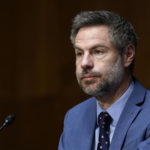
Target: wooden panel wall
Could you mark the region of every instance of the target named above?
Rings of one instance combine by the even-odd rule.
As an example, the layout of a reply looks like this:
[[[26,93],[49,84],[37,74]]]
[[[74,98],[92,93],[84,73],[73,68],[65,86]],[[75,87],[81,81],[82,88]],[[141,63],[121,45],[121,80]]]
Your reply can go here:
[[[122,1],[118,0],[71,0],[63,0],[65,1],[57,0],[6,0],[0,2],[0,123],[2,123],[6,115],[13,112],[16,114],[16,120],[14,124],[0,132],[0,150],[56,150],[57,148],[59,137],[62,131],[64,114],[67,110],[87,97],[77,85],[74,73],[75,67],[74,52],[71,44],[69,38],[72,17],[77,13],[84,10],[110,10],[116,12],[125,17],[133,23],[139,37],[139,45],[136,58],[135,74],[144,85],[148,88],[150,88],[150,82],[148,79],[150,75],[149,67],[150,61],[149,57],[150,53],[149,47],[150,35],[150,16],[149,1],[131,0]]]

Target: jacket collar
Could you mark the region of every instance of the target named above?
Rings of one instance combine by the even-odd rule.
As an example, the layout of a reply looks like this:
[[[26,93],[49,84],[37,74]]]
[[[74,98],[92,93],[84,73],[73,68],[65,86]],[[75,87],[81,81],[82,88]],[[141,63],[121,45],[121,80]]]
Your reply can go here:
[[[123,145],[127,132],[135,117],[138,115],[142,108],[141,106],[144,101],[145,93],[146,93],[146,89],[136,80],[135,82],[135,86],[133,92],[129,98],[129,99],[121,115],[118,123],[115,130],[110,147],[109,149],[111,150],[120,149]]]

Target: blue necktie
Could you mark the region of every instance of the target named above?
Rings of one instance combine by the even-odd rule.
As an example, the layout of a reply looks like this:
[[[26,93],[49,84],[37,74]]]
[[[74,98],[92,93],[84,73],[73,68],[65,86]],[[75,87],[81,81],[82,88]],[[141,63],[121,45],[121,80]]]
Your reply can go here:
[[[109,148],[109,143],[110,145],[109,138],[110,126],[112,119],[108,113],[106,112],[101,112],[98,118],[98,124],[100,129],[99,138],[97,149],[98,150],[108,150]]]

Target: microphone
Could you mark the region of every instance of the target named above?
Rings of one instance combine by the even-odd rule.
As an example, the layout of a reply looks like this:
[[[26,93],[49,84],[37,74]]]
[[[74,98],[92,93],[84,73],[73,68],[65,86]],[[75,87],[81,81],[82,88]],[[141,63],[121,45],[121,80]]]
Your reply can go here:
[[[5,119],[3,124],[2,125],[1,127],[0,125],[0,131],[5,127],[11,124],[15,121],[15,115],[13,114],[8,115]]]

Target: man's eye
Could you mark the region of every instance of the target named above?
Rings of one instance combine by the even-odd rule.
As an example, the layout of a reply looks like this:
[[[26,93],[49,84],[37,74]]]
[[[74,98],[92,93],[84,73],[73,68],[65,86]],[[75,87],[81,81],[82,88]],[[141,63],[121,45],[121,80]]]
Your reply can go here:
[[[96,50],[95,49],[94,54],[102,54],[104,52],[101,50]]]
[[[82,56],[83,53],[81,52],[76,52],[76,56]]]

